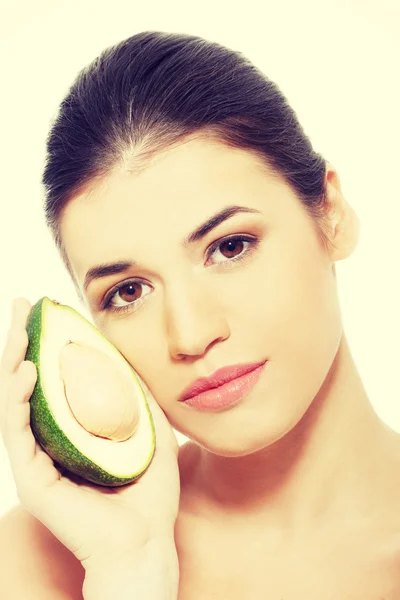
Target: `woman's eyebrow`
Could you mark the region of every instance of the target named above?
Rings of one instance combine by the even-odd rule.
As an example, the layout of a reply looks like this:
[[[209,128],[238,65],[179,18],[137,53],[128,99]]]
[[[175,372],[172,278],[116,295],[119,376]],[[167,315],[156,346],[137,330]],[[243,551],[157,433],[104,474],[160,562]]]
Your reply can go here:
[[[190,245],[200,240],[213,229],[226,220],[239,213],[255,213],[262,214],[260,211],[253,208],[233,205],[225,208],[215,214],[198,227],[183,240],[182,245],[185,249]],[[133,267],[138,266],[138,262],[131,261],[121,261],[96,265],[88,270],[85,276],[84,287],[85,292],[89,285],[93,280],[124,272]]]
[[[214,215],[198,227],[183,240],[182,244],[183,248],[187,248],[190,245],[196,242],[202,238],[213,229],[226,220],[239,213],[255,213],[262,214],[261,211],[248,207],[233,205],[223,209]]]
[[[94,280],[127,271],[130,268],[137,264],[133,261],[117,261],[119,262],[106,263],[100,264],[90,268],[85,275],[84,284],[83,286],[85,293],[90,283]]]

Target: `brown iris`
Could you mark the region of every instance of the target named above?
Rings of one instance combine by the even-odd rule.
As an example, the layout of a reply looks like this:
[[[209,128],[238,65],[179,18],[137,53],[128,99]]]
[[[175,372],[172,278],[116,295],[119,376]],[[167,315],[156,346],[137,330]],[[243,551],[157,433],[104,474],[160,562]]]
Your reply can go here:
[[[223,255],[222,248],[225,246],[228,250],[228,254],[232,254],[235,255],[235,248],[240,245],[240,250],[239,255],[243,250],[243,241],[239,240],[229,240],[225,242],[223,242],[220,246],[220,250]],[[229,258],[233,258],[230,255],[226,257]]]
[[[140,297],[140,293],[136,298],[135,295],[135,288],[139,290],[141,290],[142,289],[140,284],[136,283],[129,283],[119,289],[118,293],[121,299],[127,302],[132,302],[136,300]]]

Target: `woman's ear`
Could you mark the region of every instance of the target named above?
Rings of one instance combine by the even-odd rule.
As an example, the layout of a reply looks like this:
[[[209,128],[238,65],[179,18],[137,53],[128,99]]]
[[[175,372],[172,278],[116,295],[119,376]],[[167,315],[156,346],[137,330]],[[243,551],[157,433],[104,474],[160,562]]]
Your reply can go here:
[[[355,212],[348,202],[344,199],[338,174],[334,167],[330,163],[326,163],[325,185],[327,200],[327,212],[329,228],[329,234],[333,245],[329,255],[332,262],[344,259],[351,255],[357,246],[359,237],[359,220]]]

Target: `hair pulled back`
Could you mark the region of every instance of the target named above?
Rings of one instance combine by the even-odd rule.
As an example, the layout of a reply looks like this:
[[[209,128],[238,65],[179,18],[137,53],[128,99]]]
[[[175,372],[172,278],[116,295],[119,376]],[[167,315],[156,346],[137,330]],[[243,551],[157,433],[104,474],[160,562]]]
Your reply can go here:
[[[123,161],[134,172],[140,172],[157,152],[184,141],[189,135],[205,135],[230,146],[248,150],[256,154],[270,171],[280,174],[296,193],[302,205],[314,222],[321,241],[327,249],[331,243],[325,230],[326,204],[324,181],[326,167],[324,158],[314,151],[296,116],[279,87],[257,68],[241,53],[193,35],[153,31],[146,31],[132,36],[105,50],[79,73],[62,102],[48,135],[46,159],[42,180],[45,190],[45,217],[56,244],[70,272],[68,260],[60,235],[60,218],[66,203],[93,181],[104,176]]]

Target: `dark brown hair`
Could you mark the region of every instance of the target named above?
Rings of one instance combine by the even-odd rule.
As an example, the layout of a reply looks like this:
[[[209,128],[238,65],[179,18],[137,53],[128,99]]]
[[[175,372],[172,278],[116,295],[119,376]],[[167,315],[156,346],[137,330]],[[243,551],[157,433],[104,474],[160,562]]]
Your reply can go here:
[[[315,151],[279,87],[239,52],[193,35],[148,31],[134,35],[105,50],[79,73],[61,104],[56,118],[48,135],[46,162],[42,180],[45,190],[45,218],[66,266],[72,275],[59,230],[60,217],[68,200],[77,195],[90,183],[104,176],[122,160],[127,160],[133,171],[143,169],[154,154],[193,135],[205,135],[228,145],[253,152],[271,172],[279,174],[294,190],[306,212],[313,219],[319,238],[327,250],[331,244],[326,228],[325,159]]]

